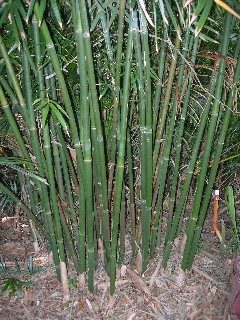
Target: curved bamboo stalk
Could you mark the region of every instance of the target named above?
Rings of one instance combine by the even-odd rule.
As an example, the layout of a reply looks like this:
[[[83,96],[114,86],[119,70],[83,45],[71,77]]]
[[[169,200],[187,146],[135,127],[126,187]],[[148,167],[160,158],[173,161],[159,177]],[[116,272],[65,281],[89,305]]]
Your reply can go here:
[[[119,222],[119,218],[121,198],[122,191],[123,185],[123,177],[125,156],[126,140],[127,123],[128,111],[128,102],[130,83],[130,78],[132,55],[133,39],[132,18],[132,12],[129,13],[131,14],[128,37],[126,56],[126,64],[124,76],[124,82],[122,103],[121,114],[120,130],[119,135],[119,141],[118,154],[116,174],[116,183],[114,193],[115,198],[114,201],[113,217],[112,236],[111,242],[110,277],[110,294],[113,295],[115,290],[116,264],[117,238]]]

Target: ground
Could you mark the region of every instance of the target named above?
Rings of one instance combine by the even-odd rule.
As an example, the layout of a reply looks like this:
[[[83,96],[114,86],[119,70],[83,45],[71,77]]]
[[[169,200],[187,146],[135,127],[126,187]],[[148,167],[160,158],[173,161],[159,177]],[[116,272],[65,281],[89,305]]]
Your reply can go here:
[[[205,225],[203,237],[201,241],[201,249],[197,255],[192,270],[185,273],[180,269],[182,240],[176,243],[167,268],[163,269],[160,264],[162,251],[160,247],[154,259],[150,261],[149,266],[143,277],[138,272],[138,266],[123,265],[117,275],[116,292],[113,297],[109,296],[109,279],[101,266],[95,273],[95,289],[94,294],[89,294],[85,286],[75,287],[74,274],[70,269],[69,276],[72,280],[71,293],[71,301],[67,304],[63,304],[61,286],[55,276],[54,270],[50,267],[31,276],[26,268],[30,255],[34,257],[33,270],[48,263],[48,258],[44,247],[36,254],[34,250],[28,226],[22,217],[17,223],[14,217],[2,219],[0,223],[0,253],[2,261],[0,267],[5,263],[10,270],[14,270],[14,259],[17,259],[21,272],[17,275],[2,273],[0,279],[6,279],[14,277],[22,281],[30,281],[34,286],[23,287],[22,298],[16,294],[6,293],[0,296],[0,320],[16,320],[79,319],[83,320],[88,319],[111,320],[119,319],[128,320],[147,319],[170,320],[230,320],[237,319],[229,314],[229,300],[234,261],[234,256],[223,254],[218,240],[211,228],[211,212],[209,218]]]

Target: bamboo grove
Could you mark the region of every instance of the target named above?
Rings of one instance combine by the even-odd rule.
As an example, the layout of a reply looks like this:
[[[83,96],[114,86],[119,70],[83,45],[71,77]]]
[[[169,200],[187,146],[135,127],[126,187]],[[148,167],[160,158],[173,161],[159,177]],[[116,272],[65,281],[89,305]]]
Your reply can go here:
[[[187,239],[182,261],[183,271],[191,268],[198,245],[218,170],[230,118],[234,116],[240,68],[240,39],[238,33],[239,19],[211,1],[111,1],[72,0],[66,1],[12,1],[1,1],[0,16],[0,98],[1,104],[0,135],[2,150],[0,163],[2,168],[0,188],[29,219],[35,241],[45,240],[48,252],[52,252],[56,273],[63,286],[64,298],[69,300],[68,275],[68,265],[73,263],[77,276],[87,275],[89,292],[94,291],[94,272],[99,264],[103,264],[110,278],[110,293],[114,294],[116,269],[124,263],[134,263],[139,253],[142,260],[142,274],[146,271],[150,257],[154,257],[157,247],[163,250],[162,266],[166,267],[175,238],[185,232]],[[12,190],[5,168],[14,170],[18,184],[17,190]],[[190,195],[193,199],[191,210],[185,210]],[[131,258],[125,256],[126,244],[131,247]]]

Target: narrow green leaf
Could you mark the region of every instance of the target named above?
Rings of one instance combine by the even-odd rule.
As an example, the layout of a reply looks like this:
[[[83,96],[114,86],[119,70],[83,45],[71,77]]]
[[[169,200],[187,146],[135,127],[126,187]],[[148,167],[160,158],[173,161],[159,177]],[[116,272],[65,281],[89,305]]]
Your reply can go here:
[[[36,110],[40,110],[44,107],[49,104],[48,101],[45,101],[37,107]]]
[[[36,0],[31,0],[29,5],[27,14],[26,19],[27,24],[29,20],[30,15],[31,16],[35,3]]]
[[[19,266],[19,265],[16,259],[15,258],[14,262],[16,270],[18,273],[21,273]]]
[[[50,100],[50,107],[53,105],[57,107],[61,112],[62,113],[68,118],[69,118],[68,114],[66,112],[61,106],[61,105],[56,102],[57,101]]]
[[[203,11],[197,24],[197,27],[195,31],[195,37],[199,34],[203,27],[209,15],[211,8],[212,8],[213,0],[209,0],[206,5]]]
[[[94,19],[91,24],[91,31],[94,29],[100,20],[103,14],[103,11],[99,11],[96,15]]]
[[[20,0],[16,0],[18,1],[13,2],[15,6],[15,11],[17,6],[17,8],[23,19],[27,18],[26,17],[26,12],[24,7],[23,6],[21,1]]]
[[[234,202],[234,194],[232,186],[228,186],[226,189],[226,194],[225,198],[226,202],[229,212],[231,218],[232,224],[235,230],[237,230],[236,217],[235,207]]]
[[[51,0],[51,6],[52,8],[57,21],[61,29],[62,29],[62,22],[60,13],[57,2],[56,0]]]
[[[0,18],[0,28],[5,19],[9,11],[9,7],[7,6],[5,6],[4,10]]]
[[[4,2],[0,8],[0,15],[2,15],[7,6],[8,8],[9,6],[10,5],[6,2]]]
[[[110,30],[109,29],[116,17],[119,11],[119,7],[117,7],[113,9],[112,12],[111,18],[108,22],[106,26],[106,30]]]
[[[36,269],[34,269],[31,271],[31,275],[33,275],[45,270],[49,267],[47,266],[43,266]]]
[[[198,4],[195,9],[194,12],[195,15],[198,16],[204,8],[206,4],[208,1],[209,0],[200,0],[198,3]]]
[[[14,5],[13,3],[10,7],[11,17],[13,20],[14,18],[16,25],[18,31],[19,29],[21,37],[23,37],[25,34],[24,28],[22,23],[22,19],[20,15],[19,16],[19,12]]]
[[[10,6],[11,22],[13,27],[12,28],[15,39],[17,46],[19,46],[20,41],[18,32],[18,28],[15,20],[14,13],[14,11],[13,13],[11,8]]]
[[[26,164],[26,165],[33,164],[29,161],[21,158],[10,157],[0,157],[0,165],[6,165],[11,164],[15,165]]]
[[[11,164],[7,164],[7,166],[23,174],[39,181],[47,185],[48,185],[48,184],[47,180],[32,172],[28,170],[21,167],[19,167],[15,165]]]
[[[40,1],[39,10],[39,25],[41,25],[43,17],[46,7],[46,0],[42,0]]]
[[[169,24],[165,14],[165,10],[163,2],[163,0],[159,0],[159,6],[162,17],[164,22],[168,25]]]
[[[49,113],[50,107],[48,103],[44,109],[43,107],[42,114],[42,121],[41,125],[43,129],[44,128],[46,123],[47,118]]]
[[[205,34],[201,33],[200,32],[199,36],[202,40],[207,41],[218,44],[219,42],[216,40],[212,38]],[[189,29],[193,32],[195,31],[191,28]]]
[[[36,98],[38,99],[34,100],[33,105],[37,104],[39,101],[47,101],[45,100],[49,101],[48,100],[47,98]]]
[[[178,34],[180,40],[181,40],[181,36],[179,30],[180,32],[180,27],[173,12],[171,7],[168,1],[169,0],[165,0],[165,1],[169,15],[170,15],[172,22]]]
[[[182,11],[179,5],[179,1],[178,0],[174,0],[178,9],[178,13],[182,24],[184,27],[185,23],[185,22]]]
[[[138,0],[141,7],[143,11],[146,18],[150,24],[150,25],[154,27],[154,25],[151,19],[151,18],[148,13],[144,2],[143,0]]]
[[[61,125],[66,133],[68,133],[67,126],[67,124],[59,110],[52,104],[51,103],[51,108],[58,120]]]

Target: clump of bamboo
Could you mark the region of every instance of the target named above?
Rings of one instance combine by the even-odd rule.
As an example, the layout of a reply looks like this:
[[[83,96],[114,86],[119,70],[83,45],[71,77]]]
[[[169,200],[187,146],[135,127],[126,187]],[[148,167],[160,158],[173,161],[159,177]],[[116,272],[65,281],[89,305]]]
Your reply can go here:
[[[219,58],[205,80],[200,78],[204,65],[197,65],[204,39],[204,47],[217,49],[213,38],[202,32],[213,3],[203,3],[195,8],[190,2],[185,6],[166,0],[151,4],[143,1],[114,1],[96,1],[72,0],[70,8],[67,3],[60,7],[55,1],[18,1],[13,15],[13,2],[6,3],[0,10],[1,14],[0,25],[3,31],[0,37],[0,98],[4,128],[0,117],[0,134],[6,138],[6,145],[12,143],[8,136],[13,136],[15,142],[11,155],[16,159],[6,159],[3,163],[19,171],[19,182],[29,195],[24,201],[10,190],[6,176],[0,183],[1,190],[16,203],[37,228],[46,242],[48,251],[52,253],[58,279],[62,282],[65,302],[70,299],[68,284],[68,261],[74,265],[77,274],[83,280],[86,274],[89,292],[94,292],[94,271],[99,262],[103,264],[110,278],[110,293],[114,294],[117,267],[125,263],[126,234],[130,232],[132,253],[130,263],[134,263],[137,256],[142,258],[142,274],[147,270],[149,256],[154,256],[157,247],[163,246],[163,257],[162,266],[166,267],[175,237],[183,230],[188,237],[182,263],[183,270],[191,268],[199,241],[225,138],[239,74],[239,39],[234,54],[237,64],[231,91],[227,100],[223,100],[224,74],[226,67],[225,57],[229,55],[229,38],[234,25],[232,16],[228,12],[223,27],[222,40],[218,50]],[[192,213],[188,213],[185,209],[189,194],[194,185],[196,164],[201,161]],[[217,147],[211,152],[215,145],[214,138],[219,138]],[[185,216],[188,221],[186,231],[183,222]],[[212,158],[214,162],[209,171],[208,164]]]

